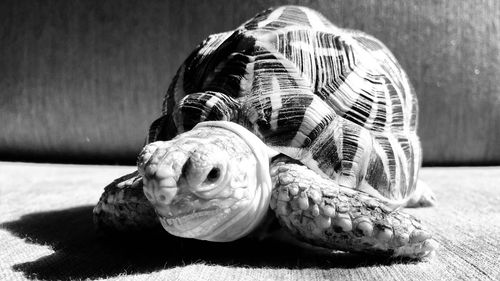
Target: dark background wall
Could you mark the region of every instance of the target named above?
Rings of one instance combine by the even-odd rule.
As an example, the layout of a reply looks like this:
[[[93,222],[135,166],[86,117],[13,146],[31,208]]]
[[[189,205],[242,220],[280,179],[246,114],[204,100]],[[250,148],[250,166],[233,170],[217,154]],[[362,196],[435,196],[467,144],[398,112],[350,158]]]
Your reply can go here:
[[[424,149],[424,160],[427,165],[499,164],[500,157],[500,2],[495,0],[483,1],[394,1],[387,0],[299,1],[93,1],[86,0],[33,1],[0,1],[0,160],[113,163],[133,163],[146,135],[148,124],[159,115],[162,98],[175,71],[195,45],[210,34],[232,29],[261,10],[273,5],[289,3],[305,5],[318,10],[339,26],[363,30],[382,40],[394,53],[408,73],[418,93],[421,108],[419,130]]]

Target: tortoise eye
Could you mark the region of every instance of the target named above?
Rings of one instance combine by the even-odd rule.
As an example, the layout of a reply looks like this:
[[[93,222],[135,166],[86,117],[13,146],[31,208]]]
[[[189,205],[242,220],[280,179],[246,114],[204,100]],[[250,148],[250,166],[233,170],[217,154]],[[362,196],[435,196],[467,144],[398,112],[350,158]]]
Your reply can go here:
[[[210,183],[215,182],[220,176],[220,169],[215,167],[211,169],[211,170],[208,174],[206,178],[205,182]]]

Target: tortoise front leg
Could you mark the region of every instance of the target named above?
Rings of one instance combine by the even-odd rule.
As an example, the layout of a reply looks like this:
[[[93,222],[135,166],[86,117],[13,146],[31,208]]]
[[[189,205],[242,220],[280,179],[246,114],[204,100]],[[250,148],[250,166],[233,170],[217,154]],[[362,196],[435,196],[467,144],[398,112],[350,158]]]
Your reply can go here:
[[[432,255],[438,244],[422,226],[417,219],[398,210],[391,210],[380,200],[362,192],[338,186],[333,180],[324,178],[302,165],[284,162],[280,159],[272,163],[271,174],[274,189],[272,194],[271,207],[275,212],[280,222],[298,239],[321,247],[340,250],[420,259]]]
[[[127,231],[144,231],[149,229],[161,227],[153,207],[143,193],[143,183],[142,178],[137,171],[121,177],[115,180],[104,188],[105,190],[96,206],[94,207],[93,212],[94,222],[98,230]]]

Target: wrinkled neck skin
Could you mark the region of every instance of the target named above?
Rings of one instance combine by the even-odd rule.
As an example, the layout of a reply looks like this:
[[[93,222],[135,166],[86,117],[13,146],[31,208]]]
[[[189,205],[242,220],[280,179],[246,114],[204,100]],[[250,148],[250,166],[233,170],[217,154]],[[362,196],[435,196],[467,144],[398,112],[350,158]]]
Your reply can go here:
[[[256,136],[241,126],[231,122],[219,121],[209,121],[198,124],[194,129],[204,127],[213,127],[226,129],[234,133],[244,140],[254,154],[256,161],[255,171],[254,176],[247,177],[248,189],[255,185],[253,198],[248,198],[252,201],[242,210],[229,220],[222,224],[213,232],[197,239],[219,242],[226,242],[236,240],[245,236],[257,228],[264,218],[268,210],[271,195],[272,185],[269,170],[269,151],[267,146]]]

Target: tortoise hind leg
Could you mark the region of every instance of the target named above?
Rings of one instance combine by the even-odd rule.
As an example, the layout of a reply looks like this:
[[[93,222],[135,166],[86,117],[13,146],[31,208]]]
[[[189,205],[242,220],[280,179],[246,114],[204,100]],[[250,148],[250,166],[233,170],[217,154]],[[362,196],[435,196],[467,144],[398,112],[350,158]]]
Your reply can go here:
[[[271,172],[274,187],[271,202],[271,209],[275,210],[276,215],[281,223],[298,239],[314,245],[326,248],[365,253],[414,258],[418,259],[432,255],[438,244],[423,228],[419,221],[415,218],[398,210],[394,211],[386,206],[382,201],[362,192],[338,186],[334,181],[322,177],[302,165],[283,162],[273,162]]]
[[[424,182],[418,179],[416,189],[414,193],[406,205],[406,207],[416,208],[417,207],[428,207],[435,206],[437,202],[436,196],[429,186]]]
[[[135,172],[128,174],[117,179],[105,187],[105,189],[99,201],[93,210],[94,222],[99,231],[142,231],[154,228],[161,227],[153,207],[146,198],[143,192],[143,183],[142,178],[136,170]]]

